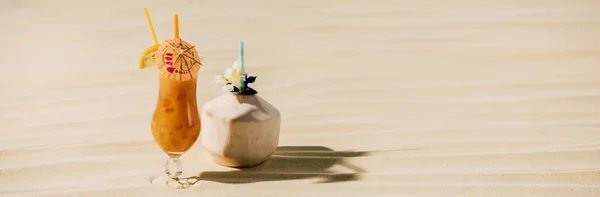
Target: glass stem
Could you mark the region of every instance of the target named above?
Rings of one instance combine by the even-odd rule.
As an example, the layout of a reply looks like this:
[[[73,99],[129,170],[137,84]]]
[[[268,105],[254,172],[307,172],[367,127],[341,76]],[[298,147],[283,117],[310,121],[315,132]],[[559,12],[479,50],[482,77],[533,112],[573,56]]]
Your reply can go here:
[[[168,176],[172,179],[177,180],[179,180],[179,178],[182,174],[182,164],[179,158],[170,158],[166,161],[165,166],[166,170],[165,171]]]
[[[187,188],[191,186],[188,182],[186,178],[181,178],[182,172],[182,163],[179,158],[170,158],[166,161],[165,166],[165,172],[172,181],[167,181],[167,185],[169,185],[169,182],[175,181],[173,182],[175,183],[177,188]]]

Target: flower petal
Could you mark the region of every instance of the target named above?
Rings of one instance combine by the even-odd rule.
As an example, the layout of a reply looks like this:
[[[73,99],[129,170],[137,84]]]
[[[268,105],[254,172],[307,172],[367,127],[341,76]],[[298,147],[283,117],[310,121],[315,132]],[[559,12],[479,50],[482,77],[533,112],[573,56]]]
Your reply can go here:
[[[223,91],[230,92],[232,92],[234,90],[234,86],[230,84],[226,85],[222,87],[223,89]]]
[[[241,62],[238,60],[237,60],[233,63],[232,68],[239,69],[237,70],[241,69]]]
[[[225,70],[224,77],[228,79],[229,80],[234,73],[234,69],[233,68],[229,68]]]
[[[229,76],[228,80],[233,81],[238,81],[238,82],[240,81],[240,77],[241,77],[240,73],[238,69],[233,69],[233,73]]]

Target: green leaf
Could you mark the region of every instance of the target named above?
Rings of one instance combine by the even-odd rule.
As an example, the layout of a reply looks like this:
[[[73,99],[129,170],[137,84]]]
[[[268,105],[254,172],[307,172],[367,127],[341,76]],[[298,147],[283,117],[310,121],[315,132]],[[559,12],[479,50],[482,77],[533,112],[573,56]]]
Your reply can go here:
[[[246,81],[247,83],[251,83],[255,82],[256,78],[256,76],[251,76],[247,77]]]

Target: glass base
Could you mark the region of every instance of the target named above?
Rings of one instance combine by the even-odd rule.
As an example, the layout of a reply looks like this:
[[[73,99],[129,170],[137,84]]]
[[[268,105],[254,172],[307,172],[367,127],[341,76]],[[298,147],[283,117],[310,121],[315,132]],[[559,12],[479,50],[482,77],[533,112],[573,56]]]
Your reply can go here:
[[[185,189],[193,187],[194,185],[197,181],[197,179],[193,178],[179,178],[175,179],[171,178],[166,175],[163,175],[159,176],[151,177],[150,180],[151,184],[154,185],[167,188],[174,189]]]
[[[166,175],[149,178],[152,184],[174,189],[186,189],[191,187],[197,182],[197,178],[185,178],[181,177],[182,173],[182,164],[178,157],[170,157],[165,163],[165,173]]]

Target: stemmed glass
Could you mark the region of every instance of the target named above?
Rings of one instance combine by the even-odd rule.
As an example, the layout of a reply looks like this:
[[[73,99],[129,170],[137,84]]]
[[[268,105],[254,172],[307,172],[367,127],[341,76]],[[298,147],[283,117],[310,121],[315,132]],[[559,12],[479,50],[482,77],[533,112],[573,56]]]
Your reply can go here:
[[[151,124],[151,129],[153,137],[158,145],[169,157],[165,164],[165,173],[169,177],[166,181],[167,186],[173,188],[187,188],[191,186],[188,179],[181,177],[182,173],[182,164],[179,157],[191,148],[196,141],[200,133],[200,127],[201,125],[196,98],[196,93],[197,75],[201,65],[199,56],[194,46],[179,38],[178,32],[177,15],[175,15],[175,38],[161,43],[155,54],[156,65],[159,70],[159,88],[158,99],[152,119]]]

